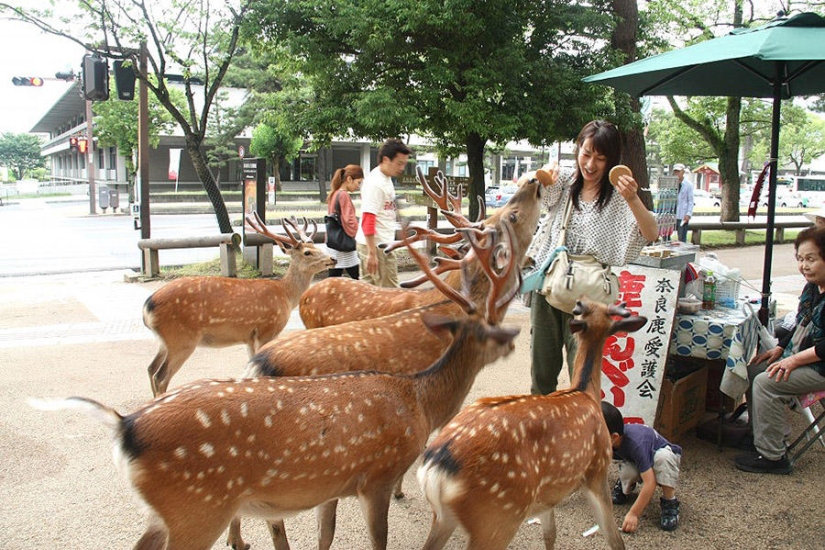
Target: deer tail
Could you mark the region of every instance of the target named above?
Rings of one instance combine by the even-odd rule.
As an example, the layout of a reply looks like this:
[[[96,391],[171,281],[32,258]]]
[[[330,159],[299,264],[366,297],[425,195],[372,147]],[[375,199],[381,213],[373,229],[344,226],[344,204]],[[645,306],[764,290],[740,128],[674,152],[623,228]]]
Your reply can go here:
[[[82,412],[96,419],[114,431],[119,430],[122,424],[123,418],[119,413],[112,408],[93,400],[81,397],[68,397],[70,398],[49,400],[30,398],[28,401],[29,405],[38,410],[51,411],[73,410],[74,411]]]

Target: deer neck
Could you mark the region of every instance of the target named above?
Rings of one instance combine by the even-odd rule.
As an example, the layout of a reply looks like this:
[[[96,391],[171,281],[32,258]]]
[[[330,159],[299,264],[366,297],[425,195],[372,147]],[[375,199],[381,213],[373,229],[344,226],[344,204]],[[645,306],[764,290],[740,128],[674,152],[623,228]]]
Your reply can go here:
[[[280,281],[285,291],[290,304],[290,311],[298,305],[300,297],[309,286],[314,274],[307,271],[296,266],[296,262],[292,260],[286,272]]]
[[[479,342],[476,335],[471,334],[473,327],[464,326],[455,336],[453,342],[439,359],[427,369],[413,375],[418,402],[426,417],[430,431],[434,430],[444,425],[458,412],[474,382],[476,376],[486,364],[483,343]]]
[[[606,340],[602,339],[597,342],[591,342],[582,340],[579,344],[573,371],[573,378],[571,381],[571,387],[579,391],[589,394],[599,401],[601,392],[601,364],[603,356],[604,345]]]

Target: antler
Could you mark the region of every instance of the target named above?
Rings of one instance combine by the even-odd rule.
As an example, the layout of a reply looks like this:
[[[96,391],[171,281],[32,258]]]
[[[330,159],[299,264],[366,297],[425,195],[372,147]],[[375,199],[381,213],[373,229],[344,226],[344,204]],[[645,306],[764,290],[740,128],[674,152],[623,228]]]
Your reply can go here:
[[[491,282],[491,288],[486,303],[487,321],[491,324],[498,324],[501,320],[501,311],[514,297],[520,285],[520,281],[510,287],[509,291],[503,292],[515,268],[512,251],[512,244],[515,238],[512,226],[507,220],[500,220],[502,240],[498,242],[498,233],[491,229],[482,233],[476,230],[461,229],[462,233],[466,235],[473,250],[478,257],[480,265]],[[490,233],[489,237],[485,241],[489,244],[483,245],[479,236]]]
[[[302,229],[297,226],[298,221],[293,215],[291,218],[283,220],[282,225],[285,231],[293,238],[295,238],[290,231],[288,226],[290,226],[298,233],[301,242],[308,243],[314,243],[314,238],[317,232],[317,223],[312,220],[313,230],[311,235],[307,236],[306,231],[308,228],[308,221],[306,217],[302,217],[304,225]]]
[[[454,244],[462,240],[462,236],[456,233],[448,234],[441,234],[434,230],[415,226],[405,226],[404,231],[411,231],[415,234],[411,237],[408,237],[408,241],[412,243],[427,239],[440,244]],[[388,243],[383,243],[379,244],[379,248],[381,248],[387,253],[391,252],[406,245],[404,240]]]
[[[252,212],[245,217],[245,223],[248,228],[273,240],[282,247],[291,248],[300,244],[300,241],[295,238],[293,234],[288,231],[284,225],[288,237],[284,237],[269,230],[266,225],[261,219],[257,212]]]
[[[452,195],[449,191],[447,183],[447,179],[441,171],[437,172],[433,179],[435,183],[439,186],[440,191],[435,190],[428,182],[420,167],[417,167],[417,175],[425,192],[439,207],[442,213],[455,228],[474,227],[481,229],[481,223],[486,213],[484,206],[480,209],[480,214],[478,222],[473,222],[464,216],[461,212],[461,199],[463,192],[463,186],[458,186],[458,195]],[[480,204],[483,205],[483,201],[479,198]]]

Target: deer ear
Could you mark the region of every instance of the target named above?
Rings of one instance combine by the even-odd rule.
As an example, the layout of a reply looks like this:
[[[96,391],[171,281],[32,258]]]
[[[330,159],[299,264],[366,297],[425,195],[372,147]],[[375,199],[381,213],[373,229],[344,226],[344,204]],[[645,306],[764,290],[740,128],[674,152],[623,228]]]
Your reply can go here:
[[[634,332],[642,328],[647,322],[647,317],[636,316],[625,319],[620,319],[614,322],[610,332],[612,334],[619,332]]]
[[[520,333],[520,329],[516,328],[505,328],[498,326],[490,326],[487,331],[488,338],[493,340],[499,344],[506,344],[512,341]]]
[[[443,333],[448,331],[454,335],[460,325],[458,320],[447,316],[430,313],[422,313],[421,317],[422,321],[428,329],[438,336],[443,337]]]

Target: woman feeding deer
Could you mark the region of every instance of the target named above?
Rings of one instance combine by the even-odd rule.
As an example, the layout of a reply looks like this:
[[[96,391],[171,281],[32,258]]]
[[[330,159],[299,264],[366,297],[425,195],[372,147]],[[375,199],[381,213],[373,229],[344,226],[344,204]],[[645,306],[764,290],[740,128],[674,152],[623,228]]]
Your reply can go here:
[[[643,247],[658,237],[657,221],[638,196],[638,185],[629,169],[619,164],[622,151],[619,130],[611,123],[597,119],[584,125],[576,140],[576,166],[572,169],[565,169],[553,164],[538,173],[539,179],[548,181],[549,185],[543,186],[543,207],[548,213],[540,225],[526,254],[536,270],[544,268],[560,245],[565,246],[571,269],[575,260],[605,268],[624,265],[638,257]],[[544,289],[531,293],[531,394],[547,394],[556,390],[563,359],[563,348],[567,349],[567,364],[572,369],[577,344],[568,326],[572,316],[565,306],[551,305],[547,276],[544,280]],[[618,282],[606,280],[607,292],[604,302],[616,300]],[[563,301],[572,303],[581,296],[569,295]]]

